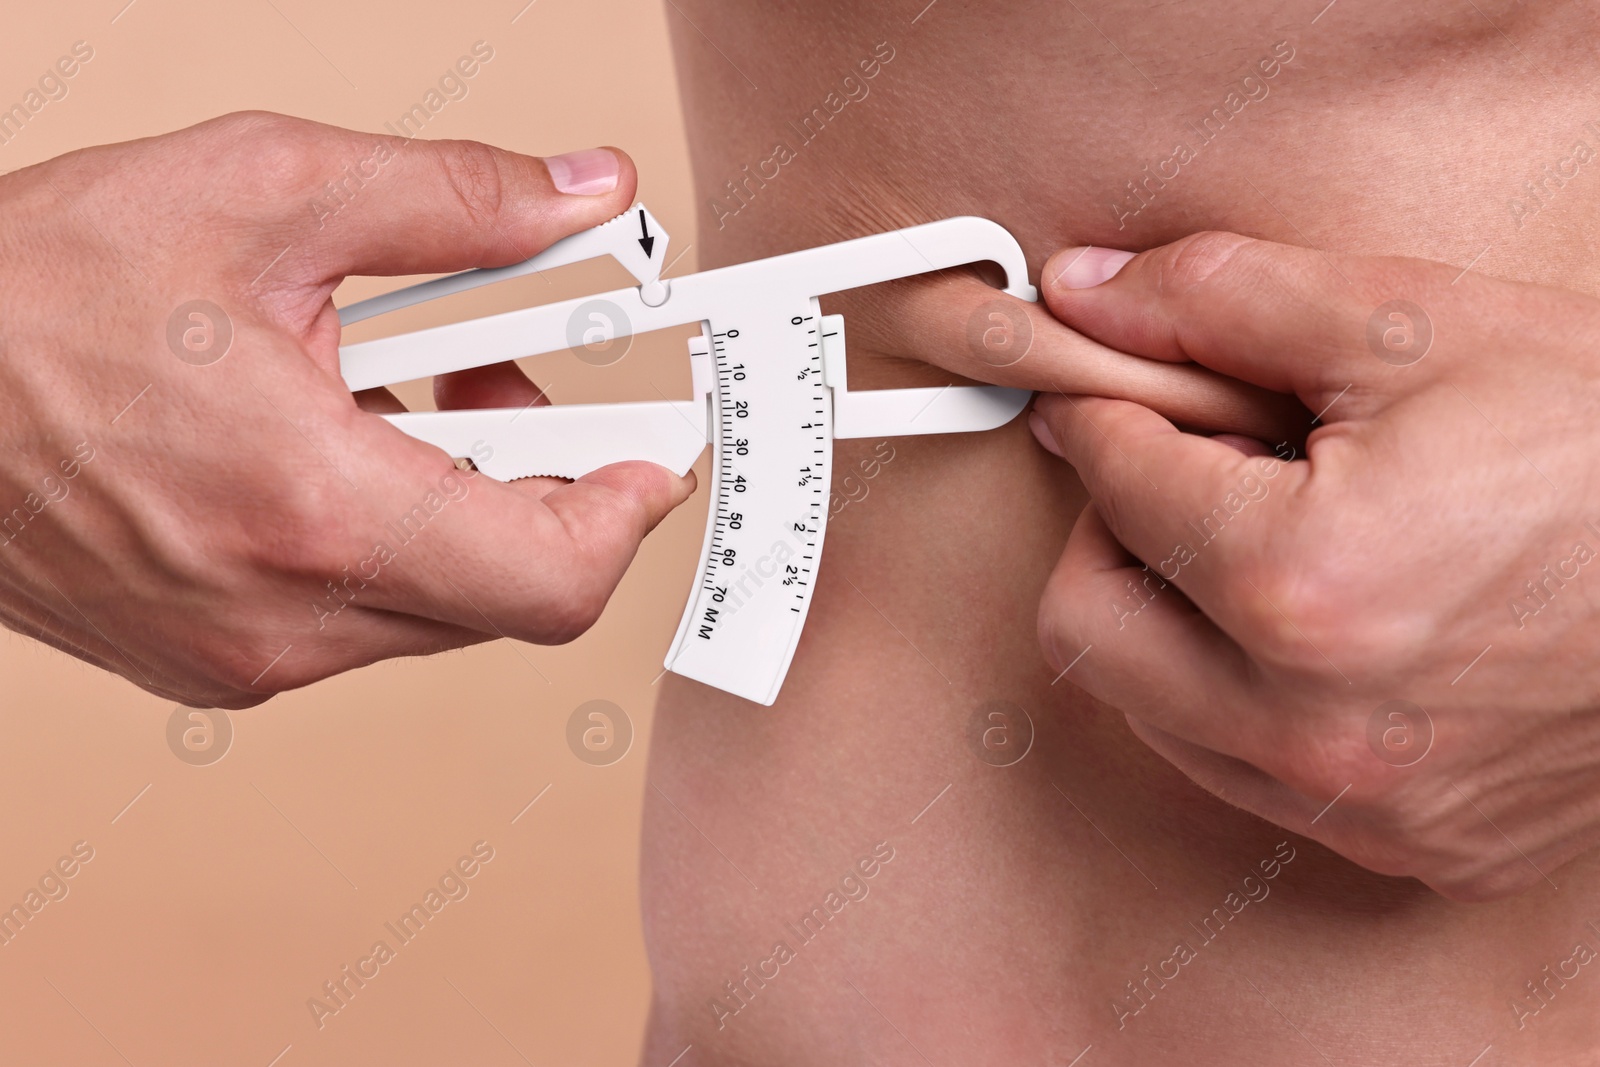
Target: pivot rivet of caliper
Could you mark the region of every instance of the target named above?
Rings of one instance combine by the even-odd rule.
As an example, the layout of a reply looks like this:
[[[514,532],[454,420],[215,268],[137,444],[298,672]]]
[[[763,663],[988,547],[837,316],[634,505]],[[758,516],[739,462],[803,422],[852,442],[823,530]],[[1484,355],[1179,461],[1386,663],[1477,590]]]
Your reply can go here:
[[[670,287],[668,281],[656,280],[642,285],[639,291],[642,302],[648,307],[659,307],[666,303],[670,294]]]

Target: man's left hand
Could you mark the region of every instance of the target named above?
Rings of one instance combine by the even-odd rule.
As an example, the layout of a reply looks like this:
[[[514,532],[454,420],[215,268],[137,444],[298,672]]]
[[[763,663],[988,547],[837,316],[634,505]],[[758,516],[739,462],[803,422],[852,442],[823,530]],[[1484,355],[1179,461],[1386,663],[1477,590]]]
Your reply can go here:
[[[1160,361],[1192,362],[1266,389],[1293,394],[1320,418],[1301,457],[1252,442],[1193,435],[1137,403],[1084,396],[1041,396],[1032,419],[1039,439],[1074,465],[1092,494],[1043,597],[1039,631],[1050,662],[1092,695],[1125,712],[1138,736],[1209,791],[1383,873],[1413,876],[1458,900],[1501,896],[1539,883],[1600,839],[1600,344],[1600,302],[1573,292],[1502,281],[1424,261],[1345,257],[1213,232],[1137,255],[1082,248],[1059,253],[1044,269],[1044,297],[1061,321],[1105,346]],[[1009,385],[1058,381],[1062,370],[1024,360],[1007,371]]]

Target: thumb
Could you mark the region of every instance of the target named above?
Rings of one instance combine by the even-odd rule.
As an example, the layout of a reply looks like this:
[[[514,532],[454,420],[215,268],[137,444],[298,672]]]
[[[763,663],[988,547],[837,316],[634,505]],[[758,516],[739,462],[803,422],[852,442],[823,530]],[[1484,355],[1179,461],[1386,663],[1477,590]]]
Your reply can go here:
[[[539,643],[563,643],[586,631],[599,616],[646,535],[673,509],[688,499],[697,484],[692,474],[681,478],[654,464],[637,461],[611,465],[539,495],[535,483],[500,483],[479,475],[469,480],[448,466],[417,464],[414,477],[395,479],[384,514],[399,517],[385,525],[381,546],[391,559],[404,555],[404,564],[383,572],[389,576],[366,595],[370,606]],[[460,500],[453,515],[435,520],[417,506],[417,485],[430,482],[452,489],[450,500]]]

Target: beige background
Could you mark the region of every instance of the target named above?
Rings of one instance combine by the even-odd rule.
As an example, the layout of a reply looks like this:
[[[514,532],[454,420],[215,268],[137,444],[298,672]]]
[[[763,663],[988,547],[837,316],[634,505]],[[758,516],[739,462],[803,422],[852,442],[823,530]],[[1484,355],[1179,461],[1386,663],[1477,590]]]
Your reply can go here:
[[[1,637],[0,908],[18,901],[74,842],[88,840],[96,855],[11,943],[0,947],[0,1062],[94,1064],[620,1064],[634,1062],[650,993],[636,906],[636,845],[653,682],[690,581],[705,515],[704,492],[653,536],[596,629],[559,650],[501,642],[433,659],[381,665],[232,714],[232,748],[213,766],[188,766],[167,747],[168,703],[8,632]],[[79,39],[92,44],[96,56],[0,155],[5,172],[81,146],[160,133],[232,110],[258,107],[373,131],[399,116],[480,39],[496,57],[428,126],[427,136],[473,138],[540,155],[609,142],[630,151],[642,171],[641,195],[675,238],[671,259],[691,244],[694,206],[661,6],[639,0],[481,0],[332,3],[314,0],[99,0],[51,5],[8,5],[0,38],[0,103],[10,104]],[[455,901],[319,1031],[305,1002],[358,957],[457,859],[485,839],[496,854]],[[676,339],[635,348],[617,367],[596,371],[564,353],[533,364],[558,401],[686,394],[688,364]],[[582,764],[566,746],[565,721],[581,702],[612,699],[637,727],[632,751],[608,768]],[[577,267],[552,285],[530,280],[454,302],[446,313],[461,315],[623,283],[614,270]],[[390,283],[347,284],[341,303]],[[383,330],[443,316],[434,308]],[[668,273],[695,269],[692,248]]]

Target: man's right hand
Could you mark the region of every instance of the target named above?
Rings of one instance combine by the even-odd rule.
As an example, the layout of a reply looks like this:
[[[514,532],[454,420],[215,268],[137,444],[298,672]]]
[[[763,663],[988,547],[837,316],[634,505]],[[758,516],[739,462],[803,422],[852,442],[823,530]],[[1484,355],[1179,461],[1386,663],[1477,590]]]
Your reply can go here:
[[[371,411],[401,409],[389,395],[352,396],[338,373],[339,321],[330,295],[346,275],[411,275],[513,263],[628,208],[637,178],[627,157],[603,148],[542,161],[469,142],[400,141],[267,114],[236,114],[162,137],[80,151],[0,178],[0,621],[170,699],[197,706],[248,707],[278,692],[385,658],[430,653],[503,636],[549,644],[571,639],[593,624],[643,538],[694,486],[648,462],[616,464],[570,484],[537,478],[506,484],[457,468],[449,456],[398,431]],[[536,403],[541,393],[512,364],[449,375],[435,383],[441,408]]]

